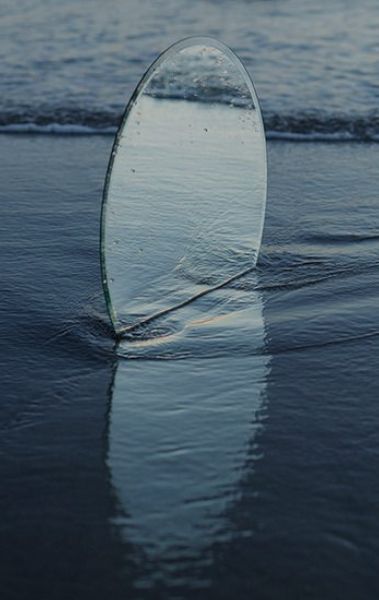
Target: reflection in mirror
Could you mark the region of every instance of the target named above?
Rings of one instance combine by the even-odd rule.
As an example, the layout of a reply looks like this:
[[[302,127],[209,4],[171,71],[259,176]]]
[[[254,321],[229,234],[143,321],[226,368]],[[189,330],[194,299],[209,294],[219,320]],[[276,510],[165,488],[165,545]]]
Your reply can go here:
[[[191,331],[196,341],[196,351],[181,360],[154,360],[154,348],[141,342],[139,356],[149,360],[119,360],[113,383],[108,428],[108,465],[119,508],[114,523],[124,544],[132,544],[144,558],[141,586],[152,587],[159,581],[165,585],[200,585],[209,565],[212,545],[221,541],[225,542],[233,535],[227,515],[239,498],[241,482],[250,473],[260,456],[258,435],[265,407],[270,358],[263,350],[265,341],[262,301],[256,288],[255,275],[250,273],[242,285],[217,290],[207,298],[207,319],[198,321],[194,303],[186,308],[187,335],[179,347],[191,349]],[[121,341],[117,352],[123,356],[129,348],[128,341]],[[170,348],[174,354],[175,335]]]
[[[127,109],[114,144],[105,187],[102,220],[102,262],[103,282],[109,313],[116,333],[126,333],[160,315],[165,314],[238,277],[255,266],[261,240],[266,194],[266,159],[264,131],[258,103],[251,80],[236,56],[222,44],[206,38],[193,38],[174,45],[155,62],[139,85]]]

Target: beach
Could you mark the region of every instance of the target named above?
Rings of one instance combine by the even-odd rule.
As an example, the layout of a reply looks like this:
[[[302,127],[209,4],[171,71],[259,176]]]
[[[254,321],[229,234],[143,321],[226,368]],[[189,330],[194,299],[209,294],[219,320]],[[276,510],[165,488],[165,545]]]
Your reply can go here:
[[[377,572],[378,539],[377,417],[379,337],[377,327],[378,266],[378,145],[368,143],[301,143],[273,141],[268,144],[269,188],[263,242],[257,269],[249,285],[230,286],[178,313],[182,334],[177,340],[152,339],[148,345],[115,344],[102,295],[99,259],[99,226],[102,188],[112,142],[108,135],[14,135],[0,135],[0,154],[2,158],[1,221],[2,288],[1,319],[2,407],[0,452],[1,488],[1,579],[4,599],[42,598],[178,598],[376,598],[379,591]],[[201,317],[215,321],[199,329]]]

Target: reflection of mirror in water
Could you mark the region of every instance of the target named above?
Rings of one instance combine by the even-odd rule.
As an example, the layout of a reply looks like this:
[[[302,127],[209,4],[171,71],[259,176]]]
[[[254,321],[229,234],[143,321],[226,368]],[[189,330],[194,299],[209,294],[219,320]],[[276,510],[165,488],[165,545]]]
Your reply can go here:
[[[264,353],[264,327],[261,298],[256,288],[255,274],[251,273],[235,284],[219,290],[178,311],[185,324],[181,335],[174,335],[169,343],[158,339],[135,341],[134,356],[146,360],[119,360],[113,384],[108,434],[108,465],[120,509],[115,522],[124,542],[139,548],[144,560],[144,579],[147,586],[153,585],[156,576],[168,585],[175,585],[183,574],[196,567],[203,569],[209,562],[208,553],[214,543],[227,540],[231,534],[227,514],[239,497],[241,480],[250,472],[259,452],[256,451],[257,435],[261,427],[260,413],[265,407],[265,388],[269,370],[269,356]],[[131,356],[133,343],[127,340],[120,343],[117,353]],[[158,356],[172,360],[156,360]],[[197,319],[203,311],[203,319]]]
[[[102,226],[102,254],[103,278],[109,311],[116,331],[132,327],[154,315],[171,309],[254,267],[260,246],[266,194],[266,161],[264,132],[257,99],[250,79],[239,61],[229,49],[214,41],[196,38],[175,45],[158,59],[141,83],[129,106],[114,147],[105,190]]]
[[[227,511],[238,496],[241,481],[260,426],[258,414],[264,404],[269,357],[264,353],[264,328],[261,298],[258,291],[255,268],[262,232],[266,194],[266,161],[264,131],[253,85],[238,59],[223,45],[203,38],[180,42],[159,58],[142,81],[126,114],[115,143],[105,191],[102,225],[102,261],[108,307],[116,332],[123,334],[117,350],[120,359],[113,383],[108,435],[108,465],[120,508],[115,522],[124,541],[138,548],[144,558],[145,585],[151,585],[157,575],[167,582],[176,582],[180,571],[188,565],[204,565],[204,557],[212,544],[228,537]]]

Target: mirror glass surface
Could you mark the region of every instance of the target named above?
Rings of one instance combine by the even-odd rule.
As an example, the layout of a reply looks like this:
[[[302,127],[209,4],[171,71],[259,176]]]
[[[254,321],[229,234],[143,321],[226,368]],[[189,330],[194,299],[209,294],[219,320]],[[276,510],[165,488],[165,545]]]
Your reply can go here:
[[[264,131],[257,99],[251,80],[238,58],[225,46],[214,40],[203,38],[192,38],[176,44],[160,56],[142,79],[127,108],[113,147],[104,193],[102,220],[102,277],[109,313],[116,333],[126,333],[191,301],[255,267],[262,234],[266,194],[266,155]]]

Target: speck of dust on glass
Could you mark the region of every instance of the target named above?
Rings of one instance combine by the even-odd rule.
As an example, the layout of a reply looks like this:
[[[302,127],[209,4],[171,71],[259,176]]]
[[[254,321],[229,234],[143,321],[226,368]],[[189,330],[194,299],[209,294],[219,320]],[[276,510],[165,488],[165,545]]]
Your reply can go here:
[[[138,85],[126,109],[113,146],[104,189],[101,225],[101,258],[103,286],[109,315],[116,335],[126,336],[210,292],[232,282],[255,268],[262,236],[266,199],[267,177],[265,133],[257,97],[250,77],[236,55],[222,43],[209,38],[189,38],[173,45],[154,62]]]

